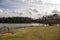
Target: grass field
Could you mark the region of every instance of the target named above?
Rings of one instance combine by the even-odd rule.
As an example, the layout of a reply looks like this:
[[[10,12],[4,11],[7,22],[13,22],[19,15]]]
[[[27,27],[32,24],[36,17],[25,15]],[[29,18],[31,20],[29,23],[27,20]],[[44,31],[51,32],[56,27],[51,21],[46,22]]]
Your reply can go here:
[[[15,30],[15,34],[8,35],[4,36],[0,36],[0,40],[60,40],[60,27],[50,26],[52,27],[48,26],[50,27],[35,27],[25,28],[17,29]]]

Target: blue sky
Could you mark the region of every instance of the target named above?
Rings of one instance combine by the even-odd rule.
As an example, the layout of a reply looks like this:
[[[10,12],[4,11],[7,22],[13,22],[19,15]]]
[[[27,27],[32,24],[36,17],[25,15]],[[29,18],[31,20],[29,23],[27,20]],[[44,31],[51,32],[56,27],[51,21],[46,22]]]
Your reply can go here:
[[[14,16],[18,16],[16,15],[20,16],[20,15],[16,13],[12,13],[12,14],[7,11],[15,11],[16,9],[17,13],[19,11],[20,13],[20,9],[22,9],[26,8],[28,10],[27,8],[31,7],[33,9],[34,8],[38,10],[39,12],[39,13],[35,13],[34,15],[34,12],[32,12],[34,16],[35,18],[36,16],[36,15],[40,13],[41,14],[41,12],[44,16],[46,11],[47,13],[48,11],[48,15],[51,11],[51,10],[55,10],[56,9],[60,11],[60,0],[0,0],[0,14],[1,12],[0,16],[6,16],[4,15],[8,16],[12,16],[10,15]],[[5,14],[4,9],[6,11],[7,15]],[[26,13],[23,14],[26,14],[27,14],[27,10]],[[49,5],[52,4],[54,5]],[[26,11],[22,11],[24,12]],[[42,4],[42,5],[41,6],[41,4]],[[46,6],[46,4],[47,4],[47,5]],[[18,9],[19,9],[19,10],[18,11]],[[52,13],[51,12],[51,14],[52,14]],[[25,16],[26,16],[27,15],[25,15]],[[28,15],[28,16],[29,16],[30,15]]]
[[[20,0],[2,0],[0,3],[0,8],[9,9],[13,9],[23,7],[21,6],[26,5]]]
[[[30,2],[38,3],[39,5],[40,1],[40,0],[0,0],[0,8],[9,9],[14,9],[24,7],[30,6],[33,5],[28,3]],[[60,4],[60,0],[41,0],[42,2],[43,3],[49,3],[56,4]]]

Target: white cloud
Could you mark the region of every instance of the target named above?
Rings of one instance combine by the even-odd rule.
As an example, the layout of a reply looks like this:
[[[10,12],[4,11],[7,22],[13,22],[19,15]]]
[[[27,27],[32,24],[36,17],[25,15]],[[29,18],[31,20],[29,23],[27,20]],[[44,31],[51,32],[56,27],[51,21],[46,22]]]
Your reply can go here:
[[[18,7],[18,9],[26,7],[24,8],[28,7],[31,7],[41,5],[41,3],[47,3],[56,4],[60,4],[60,1],[58,0],[3,0],[0,4],[2,8],[13,9],[17,9]]]
[[[0,9],[0,13],[2,13],[4,11]]]
[[[41,3],[41,1],[39,0],[21,0],[25,3],[29,3],[28,4],[34,3],[32,4]]]
[[[59,3],[60,5],[60,0],[4,0],[4,1],[0,3],[1,6],[0,7],[1,8],[5,8],[3,10],[1,9],[0,10],[1,13],[0,16],[8,16],[6,17],[11,16],[20,16],[20,14],[18,13],[23,12],[25,14],[22,16],[26,16],[24,17],[29,16],[31,15],[27,14],[30,12],[25,10],[29,10],[29,8],[36,9],[40,12],[38,13],[35,13],[33,10],[32,13],[34,16],[31,16],[35,18],[37,17],[37,14],[40,14],[45,15],[45,12],[48,12],[48,14],[51,14],[51,11],[56,9],[59,10],[60,10],[60,6]],[[42,4],[45,3],[47,4]],[[50,4],[49,5],[49,3],[50,3]],[[54,5],[51,5],[52,4]],[[55,6],[55,4],[56,4],[56,5]],[[57,4],[58,4],[58,5],[57,6]],[[10,13],[9,14],[9,12],[10,12]]]
[[[42,0],[44,4],[45,3],[49,3],[56,4],[60,4],[60,0]]]

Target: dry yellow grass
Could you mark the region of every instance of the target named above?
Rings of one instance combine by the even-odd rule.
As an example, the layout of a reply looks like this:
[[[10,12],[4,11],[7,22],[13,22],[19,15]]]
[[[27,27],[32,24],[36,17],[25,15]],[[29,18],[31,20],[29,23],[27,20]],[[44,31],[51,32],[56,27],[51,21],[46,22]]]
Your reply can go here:
[[[56,27],[50,26],[52,27],[48,26],[50,27],[36,27],[24,28],[15,30],[15,34],[14,34],[10,36],[0,37],[0,40],[60,40],[60,27]]]

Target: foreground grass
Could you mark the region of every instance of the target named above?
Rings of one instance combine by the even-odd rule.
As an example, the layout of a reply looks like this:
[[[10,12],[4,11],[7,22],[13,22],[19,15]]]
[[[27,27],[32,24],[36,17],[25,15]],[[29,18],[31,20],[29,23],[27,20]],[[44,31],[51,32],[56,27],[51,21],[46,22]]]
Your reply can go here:
[[[2,36],[1,35],[0,40],[60,40],[60,27],[55,27],[51,26],[53,27],[36,27],[24,28],[15,30],[15,34],[7,36]]]

